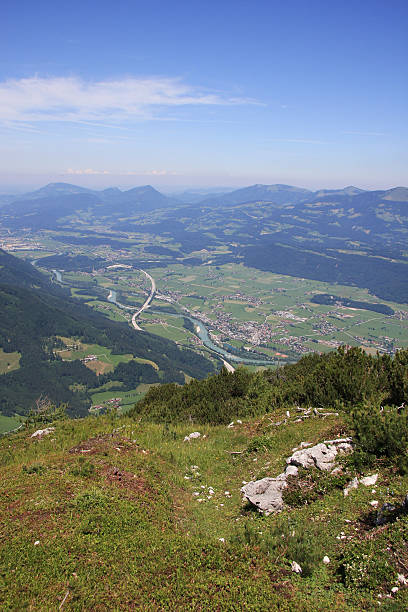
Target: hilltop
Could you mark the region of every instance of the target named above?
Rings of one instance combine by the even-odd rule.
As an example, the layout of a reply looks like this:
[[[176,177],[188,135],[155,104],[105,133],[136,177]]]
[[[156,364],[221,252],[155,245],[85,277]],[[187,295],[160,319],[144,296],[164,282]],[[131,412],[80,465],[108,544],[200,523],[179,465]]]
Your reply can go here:
[[[125,609],[259,610],[376,609],[379,601],[386,610],[406,609],[408,602],[407,508],[404,501],[408,488],[406,452],[408,442],[405,410],[389,407],[380,410],[380,402],[407,400],[407,351],[394,357],[369,357],[355,349],[322,356],[312,356],[277,371],[251,374],[242,369],[190,384],[180,390],[165,415],[158,412],[160,398],[171,398],[170,388],[150,392],[130,416],[107,415],[75,420],[59,420],[51,411],[31,415],[27,429],[2,440],[2,534],[9,542],[0,552],[4,589],[0,599],[5,609]],[[337,458],[337,471],[299,468],[283,493],[283,511],[266,516],[241,499],[240,487],[251,481],[278,476],[294,449],[352,435],[354,452]],[[47,426],[53,428],[47,433],[32,435]]]

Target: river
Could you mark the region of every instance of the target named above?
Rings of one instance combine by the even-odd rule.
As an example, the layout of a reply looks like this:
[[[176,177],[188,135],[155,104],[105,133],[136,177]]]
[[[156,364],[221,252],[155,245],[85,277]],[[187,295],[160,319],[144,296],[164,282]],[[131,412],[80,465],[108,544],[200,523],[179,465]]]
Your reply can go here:
[[[202,341],[205,346],[220,356],[235,363],[242,363],[248,365],[257,365],[272,366],[276,364],[270,360],[265,360],[246,358],[241,357],[228,352],[222,348],[213,343],[209,336],[208,331],[203,322],[193,318],[186,314],[172,313],[160,311],[150,310],[150,312],[158,315],[162,315],[180,317],[188,319],[193,323],[195,329],[195,333]],[[122,304],[117,301],[117,292],[114,290],[110,290],[107,300],[121,308],[128,310],[133,310],[132,307]],[[59,283],[62,282],[62,276],[60,271],[53,270]]]

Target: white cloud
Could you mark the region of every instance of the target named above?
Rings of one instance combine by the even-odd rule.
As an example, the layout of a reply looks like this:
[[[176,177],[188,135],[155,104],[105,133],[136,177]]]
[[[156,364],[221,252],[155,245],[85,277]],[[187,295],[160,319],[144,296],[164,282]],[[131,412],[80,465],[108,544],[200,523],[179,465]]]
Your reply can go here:
[[[114,125],[130,119],[152,119],[164,108],[187,106],[254,104],[255,100],[229,97],[217,92],[202,91],[175,78],[127,78],[109,81],[87,81],[74,77],[51,77],[47,78],[34,76],[29,78],[7,80],[0,83],[0,121],[6,123],[57,121],[82,123],[87,122],[95,123],[108,121]]]

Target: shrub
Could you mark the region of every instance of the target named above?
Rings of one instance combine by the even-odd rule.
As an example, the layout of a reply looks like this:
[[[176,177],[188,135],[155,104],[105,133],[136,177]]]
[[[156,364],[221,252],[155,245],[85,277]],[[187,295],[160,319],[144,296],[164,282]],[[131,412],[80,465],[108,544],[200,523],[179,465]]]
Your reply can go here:
[[[408,447],[408,423],[406,411],[399,412],[399,408],[387,406],[379,408],[372,405],[363,404],[355,408],[351,413],[352,426],[354,430],[354,439],[356,446],[355,452],[351,458],[358,469],[374,463],[376,459],[382,457],[394,460],[402,472],[407,472],[408,460],[406,452]]]
[[[46,468],[43,464],[37,463],[39,464],[34,464],[30,466],[23,465],[22,471],[28,474],[43,474]]]
[[[299,468],[298,476],[290,476],[287,480],[288,486],[283,493],[283,501],[288,505],[292,507],[298,507],[312,503],[324,495],[336,489],[343,489],[349,478],[347,475],[335,475],[315,469],[309,470]]]
[[[247,448],[245,452],[249,453],[272,450],[274,445],[274,441],[273,438],[267,435],[263,435],[252,439]]]

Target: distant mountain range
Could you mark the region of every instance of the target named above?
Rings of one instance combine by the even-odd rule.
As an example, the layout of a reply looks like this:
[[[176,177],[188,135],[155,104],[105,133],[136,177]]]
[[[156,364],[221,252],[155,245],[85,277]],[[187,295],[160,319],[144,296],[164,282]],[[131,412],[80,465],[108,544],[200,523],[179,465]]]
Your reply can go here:
[[[97,191],[65,183],[53,183],[10,201],[11,196],[6,196],[0,206],[0,221],[3,226],[13,229],[31,229],[54,228],[65,222],[67,217],[85,212],[90,213],[97,218],[128,217],[161,209],[171,209],[188,206],[229,208],[250,203],[270,203],[272,207],[281,208],[289,205],[302,208],[306,213],[312,205],[320,203],[326,207],[347,206],[355,215],[362,214],[366,215],[369,210],[393,203],[392,212],[398,215],[400,211],[398,205],[402,206],[401,210],[405,214],[408,201],[408,188],[398,187],[387,190],[365,191],[352,186],[334,190],[324,189],[313,191],[303,188],[280,184],[272,185],[257,184],[226,193],[205,193],[198,190],[184,192],[177,198],[164,195],[149,185],[138,187],[125,191],[115,188]]]
[[[182,204],[178,201],[162,194],[149,185],[135,188],[123,192],[116,188],[111,188],[101,191],[96,191],[65,183],[52,183],[36,191],[26,194],[4,204],[0,211],[5,225],[15,228],[27,227],[32,229],[51,228],[56,227],[58,219],[77,214],[81,211],[89,211],[99,217],[116,215],[121,216],[132,216],[139,213],[145,213],[156,209],[173,207]]]

